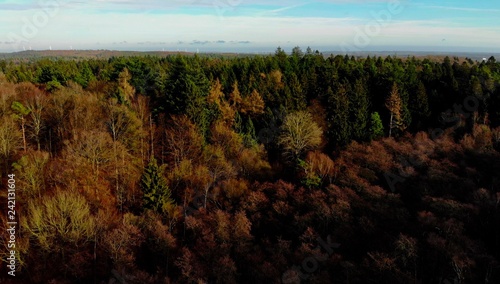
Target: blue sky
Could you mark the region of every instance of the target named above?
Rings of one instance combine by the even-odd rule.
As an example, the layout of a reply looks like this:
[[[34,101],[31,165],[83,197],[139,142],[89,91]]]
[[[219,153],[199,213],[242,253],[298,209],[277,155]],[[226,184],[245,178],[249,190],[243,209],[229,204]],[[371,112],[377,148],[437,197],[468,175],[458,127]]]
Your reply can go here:
[[[145,0],[141,1],[123,0],[42,0],[35,1],[15,0],[0,0],[0,52],[11,52],[26,49],[44,50],[51,49],[177,50],[201,51],[269,52],[279,46],[289,50],[294,46],[301,46],[304,50],[307,46],[324,51],[338,50],[346,52],[387,50],[500,52],[500,0],[484,0],[476,2],[459,0],[438,2],[425,0],[324,0],[320,1],[278,0],[273,1],[255,0]]]

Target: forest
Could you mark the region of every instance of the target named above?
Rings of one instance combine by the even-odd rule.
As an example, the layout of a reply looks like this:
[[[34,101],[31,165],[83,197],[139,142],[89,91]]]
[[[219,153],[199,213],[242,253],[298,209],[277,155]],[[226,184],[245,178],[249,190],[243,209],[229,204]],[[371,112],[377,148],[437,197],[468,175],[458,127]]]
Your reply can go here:
[[[389,57],[325,56],[318,51],[296,47],[289,54],[279,47],[274,54],[240,57],[189,55],[112,57],[105,59],[38,58],[33,60],[0,60],[0,142],[2,262],[0,281],[6,283],[447,283],[500,283],[500,63],[493,57],[481,62],[465,58],[426,59]],[[7,183],[13,175],[16,183],[16,277],[8,276]]]

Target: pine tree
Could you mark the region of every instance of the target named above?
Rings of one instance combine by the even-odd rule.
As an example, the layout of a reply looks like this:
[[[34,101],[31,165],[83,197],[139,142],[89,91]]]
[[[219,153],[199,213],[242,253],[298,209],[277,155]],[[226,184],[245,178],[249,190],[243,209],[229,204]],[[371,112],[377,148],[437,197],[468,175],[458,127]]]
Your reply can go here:
[[[144,207],[161,213],[170,205],[174,203],[173,199],[171,197],[171,192],[168,187],[167,182],[164,176],[163,177],[164,166],[158,166],[156,159],[152,156],[148,164],[143,173],[141,178],[140,185],[143,190],[144,195],[143,197]]]
[[[353,138],[359,141],[367,139],[367,125],[369,121],[369,100],[367,94],[366,83],[359,78],[355,83],[353,88],[350,93],[349,98],[350,102],[349,104],[350,120],[352,123],[352,134]]]
[[[371,114],[370,127],[370,139],[376,139],[383,136],[384,131],[382,122],[379,114],[377,113],[379,112],[375,112]]]
[[[328,114],[328,135],[333,143],[333,146],[346,146],[351,140],[351,123],[349,115],[349,104],[350,104],[348,95],[349,89],[349,85],[346,83],[342,84],[336,84],[336,91],[334,92],[331,87],[328,87],[326,95],[328,100],[327,110]]]
[[[247,147],[256,144],[256,133],[254,125],[250,117],[246,122],[244,130],[244,142]]]

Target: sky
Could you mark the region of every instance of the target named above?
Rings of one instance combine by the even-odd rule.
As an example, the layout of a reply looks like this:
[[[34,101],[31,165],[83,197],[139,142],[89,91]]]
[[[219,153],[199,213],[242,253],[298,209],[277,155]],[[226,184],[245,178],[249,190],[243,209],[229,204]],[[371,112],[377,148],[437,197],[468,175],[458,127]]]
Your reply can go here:
[[[123,0],[0,0],[0,52],[13,52],[31,49],[35,50],[104,49],[116,50],[213,52],[272,52],[279,46],[288,51],[298,45],[304,50],[309,46],[314,50],[353,53],[361,51],[381,51],[500,52],[500,0],[465,1],[393,0],[273,0],[145,0],[141,1]]]

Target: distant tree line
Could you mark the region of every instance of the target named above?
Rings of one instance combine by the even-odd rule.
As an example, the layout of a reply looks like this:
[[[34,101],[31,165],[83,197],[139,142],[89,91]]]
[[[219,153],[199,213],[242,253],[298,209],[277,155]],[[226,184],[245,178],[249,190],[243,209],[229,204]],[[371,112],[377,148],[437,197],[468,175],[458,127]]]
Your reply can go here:
[[[235,58],[174,55],[163,58],[150,56],[116,57],[105,60],[42,59],[30,61],[0,61],[0,169],[3,185],[7,174],[15,173],[19,190],[17,197],[19,224],[16,246],[20,281],[30,283],[291,283],[369,283],[495,283],[500,281],[500,207],[500,65],[493,57],[483,62],[446,57],[442,61],[417,58],[330,56],[296,47],[289,55],[279,47],[273,55]],[[0,226],[5,232],[7,214],[0,215]]]

